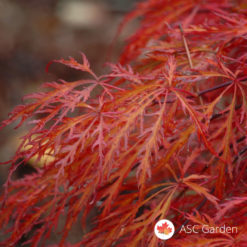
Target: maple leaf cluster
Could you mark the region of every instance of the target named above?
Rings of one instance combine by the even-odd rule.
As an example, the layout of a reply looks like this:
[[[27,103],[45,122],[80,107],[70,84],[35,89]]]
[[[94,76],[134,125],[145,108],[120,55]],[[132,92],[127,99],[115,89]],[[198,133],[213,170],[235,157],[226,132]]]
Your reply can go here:
[[[88,74],[88,79],[67,82],[62,80],[43,84],[44,91],[25,96],[26,103],[15,108],[7,120],[3,121],[1,127],[20,119],[19,127],[24,121],[31,125],[30,130],[22,137],[22,141],[12,160],[9,175],[0,198],[1,202],[0,227],[5,236],[2,242],[3,246],[15,246],[22,237],[29,234],[26,244],[33,246],[46,246],[51,234],[58,232],[58,246],[139,246],[158,246],[160,240],[152,233],[157,220],[168,218],[173,222],[177,230],[172,238],[166,241],[166,246],[184,247],[189,246],[247,246],[247,137],[247,72],[246,68],[247,54],[247,6],[245,0],[147,0],[138,4],[135,10],[125,17],[123,25],[140,16],[140,27],[129,39],[118,64],[109,64],[111,71],[107,74],[98,76],[92,70],[86,56],[82,53],[82,64],[73,58],[56,60],[56,62]],[[238,228],[237,233],[197,234],[179,234],[179,229],[186,224],[206,225],[210,227],[230,226]],[[44,155],[50,157],[35,173],[18,180],[11,177],[20,164],[20,157],[26,162],[35,158],[38,162]],[[83,228],[88,221],[90,213],[97,212],[88,229],[84,231],[78,243],[69,243],[68,236],[73,225],[80,220]]]

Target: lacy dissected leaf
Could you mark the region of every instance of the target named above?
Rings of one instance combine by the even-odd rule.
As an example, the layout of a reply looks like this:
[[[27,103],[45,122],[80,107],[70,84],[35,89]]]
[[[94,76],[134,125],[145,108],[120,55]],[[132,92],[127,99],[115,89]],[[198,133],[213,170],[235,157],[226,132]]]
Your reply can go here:
[[[82,72],[83,79],[69,82],[63,81],[45,83],[40,92],[26,96],[22,105],[18,106],[10,113],[9,118],[1,123],[2,128],[20,119],[18,127],[27,122],[30,128],[22,138],[15,155],[10,162],[11,166],[4,190],[1,194],[0,237],[2,246],[18,246],[23,239],[31,246],[49,246],[52,236],[56,235],[56,246],[118,246],[155,247],[164,243],[154,235],[154,225],[160,219],[168,218],[174,223],[176,231],[173,237],[165,242],[165,246],[247,246],[246,174],[247,164],[247,81],[246,59],[247,9],[245,1],[216,0],[147,0],[137,4],[136,10],[127,15],[121,28],[133,18],[140,18],[139,28],[128,40],[118,64],[109,64],[109,73],[99,76],[92,70],[86,57],[82,52],[82,63],[72,58],[52,61]],[[225,225],[238,227],[235,234],[225,233],[213,234],[179,233],[179,229],[186,224],[208,225],[214,227]],[[15,170],[29,162],[37,171],[18,180],[15,176]],[[82,229],[81,234],[72,244],[69,240],[71,230],[80,222]]]

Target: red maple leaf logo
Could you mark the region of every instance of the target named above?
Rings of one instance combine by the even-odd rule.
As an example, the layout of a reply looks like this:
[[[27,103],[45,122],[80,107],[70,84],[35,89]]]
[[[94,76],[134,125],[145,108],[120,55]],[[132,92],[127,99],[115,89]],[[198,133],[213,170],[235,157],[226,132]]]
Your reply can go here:
[[[167,235],[171,233],[172,231],[172,227],[171,229],[167,223],[166,221],[165,224],[164,222],[161,226],[157,226],[157,229],[160,234],[164,234]]]

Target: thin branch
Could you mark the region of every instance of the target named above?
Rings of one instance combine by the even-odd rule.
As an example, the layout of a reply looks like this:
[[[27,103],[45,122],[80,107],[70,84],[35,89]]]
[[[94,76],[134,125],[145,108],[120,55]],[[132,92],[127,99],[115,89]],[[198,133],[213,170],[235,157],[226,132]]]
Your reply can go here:
[[[216,90],[227,86],[231,84],[232,82],[233,81],[229,81],[221,84],[208,89],[204,90],[201,91],[196,94],[196,97],[199,97],[203,95]],[[166,103],[174,103],[175,100],[167,100]],[[188,96],[185,98],[190,99],[195,98],[195,96]],[[158,102],[157,100],[153,100],[153,104],[157,104]],[[163,103],[162,100],[161,103]]]
[[[192,212],[193,215],[195,215],[196,211],[198,211],[204,206],[207,201],[207,200],[205,197],[201,202],[196,208],[195,211]],[[183,226],[188,224],[190,220],[188,219],[186,219],[180,227],[176,229],[175,233],[174,234],[178,233],[181,229],[182,227]],[[210,194],[214,193],[215,188],[212,188],[210,192]]]
[[[226,111],[222,113],[217,113],[212,115],[210,119],[210,121],[211,121],[220,117],[230,112],[229,111],[228,109],[227,111]],[[235,106],[235,111],[241,108],[242,105],[240,104]]]
[[[208,89],[198,92],[197,96],[201,96],[202,95],[213,91],[227,86],[233,83],[231,82],[233,81],[228,81],[230,82],[223,83],[221,84]]]
[[[239,158],[239,157],[247,151],[247,146],[246,146],[239,152],[240,153],[236,155],[233,161],[234,164]]]
[[[189,49],[184,33],[183,29],[181,24],[179,24],[179,26],[181,33],[183,41],[184,46],[185,48],[189,63],[191,69],[193,69],[193,65]]]
[[[245,153],[247,150],[247,146],[245,146],[239,153],[239,154],[235,156],[233,163],[235,163],[241,155]],[[206,204],[207,200],[205,197],[197,207],[196,206],[196,211],[198,211]],[[179,232],[181,230],[182,226],[187,224],[189,221],[188,219],[183,222],[183,223],[180,227],[176,229],[175,234]],[[188,189],[189,188],[185,188],[178,196],[176,199],[177,200],[182,197],[182,196]],[[241,136],[237,141],[237,143],[241,142],[246,139],[246,136]],[[208,169],[208,166],[205,166],[203,170],[199,173],[202,174]],[[212,188],[210,192],[211,195],[214,192],[215,188]],[[223,153],[222,150],[219,154],[220,157]],[[232,143],[230,146],[231,150],[233,147]],[[195,215],[195,211],[191,213],[194,215]]]

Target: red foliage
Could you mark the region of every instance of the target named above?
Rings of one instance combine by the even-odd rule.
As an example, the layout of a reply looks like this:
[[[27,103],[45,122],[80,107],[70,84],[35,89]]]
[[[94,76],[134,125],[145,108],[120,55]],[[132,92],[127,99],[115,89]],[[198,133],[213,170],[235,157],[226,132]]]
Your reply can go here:
[[[90,211],[98,209],[91,228],[75,246],[161,246],[153,231],[154,225],[160,219],[168,218],[175,224],[176,232],[172,238],[166,241],[166,246],[247,246],[247,188],[246,179],[247,155],[247,85],[246,81],[247,13],[247,5],[245,1],[216,0],[149,0],[139,4],[134,12],[127,16],[124,23],[133,18],[141,17],[140,28],[129,40],[120,60],[121,64],[110,65],[112,71],[107,75],[95,76],[84,54],[82,64],[72,59],[55,61],[89,74],[89,79],[70,82],[61,81],[43,84],[46,90],[27,96],[31,102],[15,108],[8,119],[2,123],[2,127],[7,125],[20,118],[22,123],[27,120],[33,126],[25,136],[13,160],[5,191],[1,196],[2,206],[0,217],[1,230],[7,232],[3,246],[14,246],[24,234],[30,232],[36,226],[28,242],[33,246],[44,245],[51,232],[55,230],[63,215],[66,219],[58,246],[66,246],[67,237],[72,226],[80,217],[83,227]],[[53,157],[35,174],[13,181],[10,177],[18,165],[17,161],[21,156],[27,161],[34,157],[40,160],[44,155]],[[194,234],[179,234],[179,229],[185,224],[207,225],[212,228],[226,225],[239,228],[236,233]],[[102,88],[98,96],[91,96],[96,88]]]

